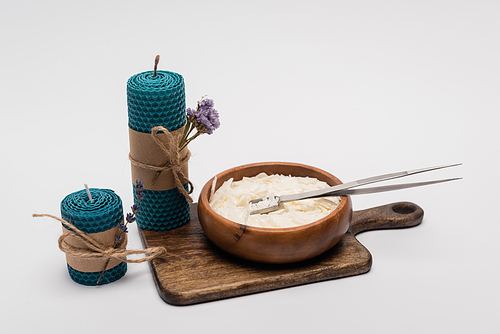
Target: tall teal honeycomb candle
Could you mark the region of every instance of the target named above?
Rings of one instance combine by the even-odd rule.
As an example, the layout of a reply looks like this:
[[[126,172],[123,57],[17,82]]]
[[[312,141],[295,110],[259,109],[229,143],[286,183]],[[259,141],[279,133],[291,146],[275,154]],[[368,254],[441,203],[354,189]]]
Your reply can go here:
[[[61,214],[62,218],[106,248],[114,247],[116,238],[119,233],[118,225],[124,220],[122,202],[120,198],[113,190],[103,189],[89,188],[90,197],[86,190],[77,191],[65,197],[61,203]],[[71,278],[76,282],[85,285],[99,285],[109,283],[115,281],[124,276],[127,270],[127,263],[114,259],[92,259],[73,256],[67,253],[66,255],[68,271]],[[89,248],[79,239],[69,236],[64,240],[73,247],[84,250]],[[126,248],[126,237],[116,246],[122,248]],[[63,231],[68,231],[69,227],[63,224]]]
[[[156,167],[168,166],[173,160],[166,150],[172,151],[177,149],[175,140],[182,134],[186,121],[185,87],[183,77],[179,74],[167,71],[148,71],[132,76],[127,83],[127,96],[130,149],[130,158],[132,162],[132,182],[138,179],[144,180],[144,198],[141,202],[140,212],[136,216],[138,226],[143,229],[155,231],[166,231],[183,225],[190,221],[190,209],[188,200],[179,190],[174,181],[173,170],[168,170],[157,171]],[[155,135],[161,144],[153,139],[152,129],[159,126],[165,128],[168,133],[160,132]],[[187,162],[178,166],[187,178]],[[187,180],[183,180],[180,186],[187,191],[189,187]],[[181,159],[185,159],[190,152],[186,149],[181,152]]]

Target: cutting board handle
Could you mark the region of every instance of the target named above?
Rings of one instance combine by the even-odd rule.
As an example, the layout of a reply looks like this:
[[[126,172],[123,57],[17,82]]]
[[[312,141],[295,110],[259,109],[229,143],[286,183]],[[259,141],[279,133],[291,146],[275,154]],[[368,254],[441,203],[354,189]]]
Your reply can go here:
[[[384,229],[388,229],[412,227],[420,224],[423,218],[424,212],[422,208],[415,204],[410,202],[398,202],[381,206],[359,211],[354,211],[349,230],[354,235],[366,231]]]

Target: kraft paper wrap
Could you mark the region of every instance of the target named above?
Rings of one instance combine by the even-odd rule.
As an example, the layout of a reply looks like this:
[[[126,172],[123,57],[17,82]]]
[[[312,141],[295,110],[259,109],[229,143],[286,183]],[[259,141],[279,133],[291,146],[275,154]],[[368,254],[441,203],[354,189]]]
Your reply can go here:
[[[170,162],[169,158],[162,149],[153,139],[151,133],[146,133],[135,131],[129,127],[130,158],[143,164],[154,166],[161,167]],[[154,179],[157,171],[152,170],[136,165],[132,162],[131,166],[132,182],[139,179],[144,181],[144,189],[158,191],[162,191],[176,188],[176,184],[171,170],[163,170],[154,184],[152,182]],[[174,142],[176,150],[184,130],[184,126],[177,130],[170,132],[175,138]],[[180,180],[184,183],[188,181],[188,164],[187,161],[180,166],[183,174],[187,180]],[[164,145],[170,145],[167,134],[159,132],[158,137]],[[181,162],[189,155],[189,150],[186,148],[179,153]]]
[[[87,259],[66,254],[66,259],[69,266],[76,270],[83,272],[96,272],[103,271],[105,265],[108,260],[107,258],[99,259]],[[114,245],[116,236],[120,233],[118,226],[117,226],[106,231],[89,234],[87,235],[91,237],[97,242],[107,247],[105,248],[112,248]],[[70,235],[65,238],[65,242],[74,247],[84,250],[89,250],[89,249],[82,240],[71,235]],[[121,260],[111,258],[106,268],[106,271],[116,266],[122,262]],[[127,244],[127,234],[121,233],[122,240],[117,247],[119,249],[125,249]],[[63,233],[71,232],[63,226]]]

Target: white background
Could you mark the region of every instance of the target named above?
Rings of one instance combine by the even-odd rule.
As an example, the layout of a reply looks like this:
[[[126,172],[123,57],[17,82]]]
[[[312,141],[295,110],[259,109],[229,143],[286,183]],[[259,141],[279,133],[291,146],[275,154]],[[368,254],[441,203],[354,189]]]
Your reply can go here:
[[[500,1],[272,1],[90,1],[0,1],[0,132],[2,227],[1,231],[0,322],[4,333],[168,332],[273,333],[499,333],[498,319],[500,290],[498,194],[499,180]],[[353,197],[355,211],[398,201],[412,201],[425,210],[424,223],[412,229],[368,232],[357,237],[374,255],[372,271],[363,275],[185,307],[170,306],[159,298],[147,263],[131,265],[124,279],[102,287],[86,287],[75,283],[68,277],[64,255],[57,247],[61,224],[48,218],[31,218],[32,213],[59,214],[59,202],[68,194],[83,188],[83,184],[114,190],[123,198],[125,213],[133,202],[128,151],[126,80],[134,74],[152,69],[155,55],[161,54],[160,68],[183,74],[186,84],[187,105],[193,107],[202,94],[214,99],[221,118],[222,127],[210,136],[199,137],[191,146],[190,177],[196,187],[195,198],[209,178],[221,171],[241,164],[264,161],[291,161],[312,165],[333,173],[344,182],[383,173],[460,162],[462,166],[412,177],[404,182],[462,176],[462,181],[397,192]],[[135,226],[131,226],[129,249],[142,248]]]

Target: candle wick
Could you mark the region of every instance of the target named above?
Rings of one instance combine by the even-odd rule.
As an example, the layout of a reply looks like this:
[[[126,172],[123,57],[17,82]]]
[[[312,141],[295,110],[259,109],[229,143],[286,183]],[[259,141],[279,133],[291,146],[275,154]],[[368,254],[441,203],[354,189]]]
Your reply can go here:
[[[156,77],[157,73],[157,67],[160,59],[160,55],[158,55],[155,57],[155,61],[154,70],[153,77]]]
[[[90,192],[89,188],[87,184],[84,184],[88,197],[91,202],[93,202],[93,199]]]

